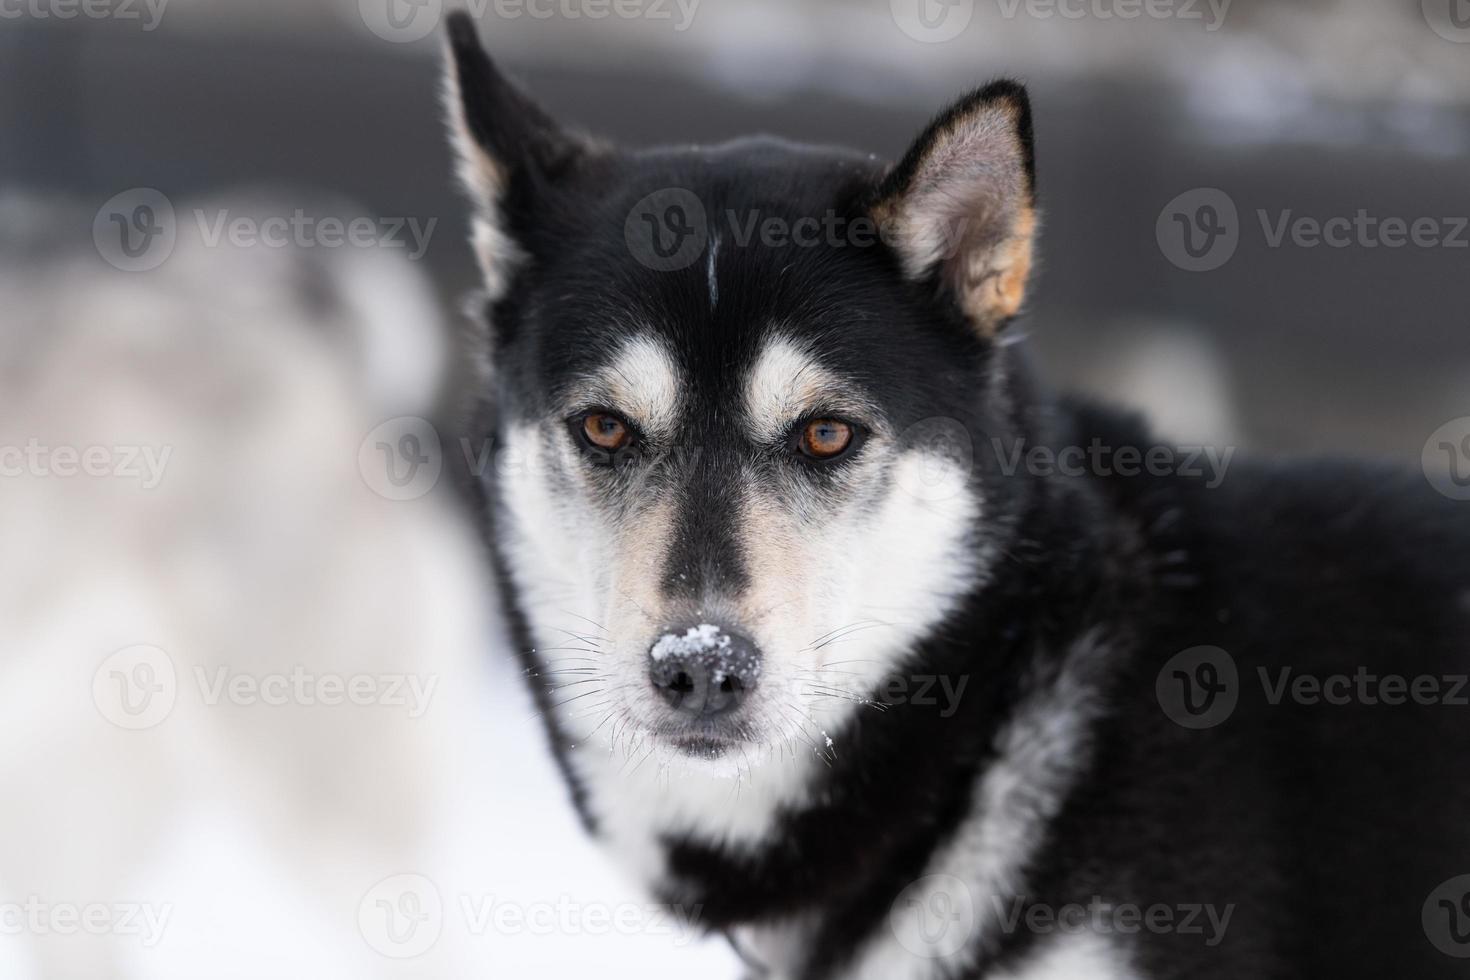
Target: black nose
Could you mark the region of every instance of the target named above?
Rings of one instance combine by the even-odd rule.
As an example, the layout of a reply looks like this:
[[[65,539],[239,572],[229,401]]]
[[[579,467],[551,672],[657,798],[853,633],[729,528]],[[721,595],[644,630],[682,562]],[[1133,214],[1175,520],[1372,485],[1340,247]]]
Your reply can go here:
[[[649,675],[652,685],[672,708],[691,718],[709,718],[733,712],[756,685],[761,667],[760,651],[749,638],[712,624],[701,624],[682,631],[668,631],[656,641],[650,651]]]

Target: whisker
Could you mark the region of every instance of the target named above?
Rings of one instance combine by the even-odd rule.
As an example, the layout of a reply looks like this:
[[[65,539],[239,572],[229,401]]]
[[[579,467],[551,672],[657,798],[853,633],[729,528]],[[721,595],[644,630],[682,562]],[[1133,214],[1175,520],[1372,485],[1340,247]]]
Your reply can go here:
[[[844,700],[858,704],[869,704],[878,703],[869,699],[848,692],[830,688],[824,689],[814,687],[798,693],[805,695],[816,695]]]
[[[853,626],[869,622],[869,620],[860,620],[855,623],[849,624],[835,628],[811,641],[812,645],[818,644],[829,637]]]
[[[594,705],[587,706],[585,710],[576,712],[566,716],[568,720],[579,721],[592,716],[605,707],[611,702],[611,699],[606,699]],[[612,717],[611,713],[607,713],[607,717]],[[597,729],[592,730],[595,733]]]
[[[560,657],[547,659],[547,666],[554,668],[559,668],[563,665],[580,663],[606,667],[606,662],[589,658],[567,657]],[[540,665],[533,665],[523,669],[523,675],[534,676],[545,671]]]
[[[593,677],[582,680],[546,685],[547,690],[552,691],[566,690],[588,684],[601,684],[605,683],[606,678],[600,677]]]
[[[600,690],[595,690],[572,696],[558,703],[552,705],[553,708],[558,709],[586,697],[600,693],[604,693]]]
[[[804,674],[808,674],[818,678],[833,674],[838,674],[853,677],[862,677],[866,676],[864,673],[857,671],[834,670],[824,667],[816,669],[799,669],[795,673],[799,675]]]
[[[891,706],[883,702],[869,699],[859,698],[844,694],[812,691],[814,692],[803,692],[803,696],[809,700],[825,699],[830,700],[840,700],[875,709],[881,712],[887,712]]]
[[[590,634],[581,633],[561,627],[551,627],[557,632],[563,633],[578,640],[589,644],[595,647],[600,647],[602,640]]]
[[[824,746],[819,746],[812,737],[808,736],[803,729],[806,724],[816,727],[820,730],[815,721],[807,717],[797,709],[785,704],[778,704],[779,708],[789,716],[791,711],[796,711],[797,725],[792,731],[795,736],[805,742],[820,759],[830,768],[834,757],[829,758]]]
[[[597,735],[600,730],[616,717],[615,712],[606,712],[603,720],[594,728],[589,733],[585,741],[589,742]]]
[[[653,623],[657,621],[629,594],[624,589],[618,589],[618,594],[632,604],[638,611],[648,622]]]
[[[899,624],[876,621],[871,621],[865,624],[855,624],[836,636],[832,636],[821,641],[814,643],[812,650],[819,650],[836,642],[847,639],[856,634],[872,629],[884,627],[893,628]]]
[[[603,625],[587,617],[569,610],[561,609],[559,612],[569,615],[588,623],[601,632],[610,636],[610,631]]]

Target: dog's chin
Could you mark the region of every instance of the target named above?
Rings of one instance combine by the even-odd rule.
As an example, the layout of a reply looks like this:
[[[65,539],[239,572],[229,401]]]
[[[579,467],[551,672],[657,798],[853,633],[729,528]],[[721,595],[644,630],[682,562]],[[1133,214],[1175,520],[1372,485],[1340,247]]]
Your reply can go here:
[[[661,740],[667,749],[666,764],[689,777],[697,779],[739,780],[746,777],[767,759],[768,753],[762,743],[739,739],[691,733],[677,736],[666,736]]]

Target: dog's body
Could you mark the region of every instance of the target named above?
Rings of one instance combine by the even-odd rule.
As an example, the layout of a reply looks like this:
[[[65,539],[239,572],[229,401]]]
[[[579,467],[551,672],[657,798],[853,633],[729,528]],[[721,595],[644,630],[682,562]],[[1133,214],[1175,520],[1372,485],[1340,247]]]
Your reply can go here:
[[[488,279],[489,365],[466,435],[495,458],[470,484],[487,516],[507,607],[563,768],[586,824],[658,894],[730,936],[758,974],[789,978],[1462,976],[1465,964],[1435,946],[1436,914],[1459,926],[1462,909],[1431,900],[1440,883],[1470,871],[1470,824],[1456,767],[1470,745],[1463,638],[1470,621],[1470,538],[1462,513],[1425,483],[1366,468],[1236,466],[1209,479],[1180,464],[1130,476],[1123,450],[1164,452],[1134,420],[1056,401],[1038,389],[1004,332],[1021,304],[1034,227],[1029,108],[1019,87],[1000,82],[956,104],[894,169],[862,156],[762,140],[680,151],[620,153],[568,136],[495,72],[466,20],[454,20],[451,103],[465,179],[480,206],[475,242]],[[1438,678],[1439,703],[1311,703],[1296,679],[1362,674]],[[1119,465],[1065,473],[1015,461],[1097,445]],[[738,233],[773,218],[781,228],[849,228],[815,245]],[[708,232],[692,261],[658,234],[675,226]],[[885,229],[881,242],[851,238],[865,219]]]

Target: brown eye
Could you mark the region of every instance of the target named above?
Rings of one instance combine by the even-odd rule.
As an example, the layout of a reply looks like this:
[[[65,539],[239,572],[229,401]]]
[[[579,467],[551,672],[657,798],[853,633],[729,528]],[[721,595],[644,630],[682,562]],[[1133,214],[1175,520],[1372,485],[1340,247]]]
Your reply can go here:
[[[603,450],[612,451],[624,448],[631,440],[631,433],[628,425],[616,416],[608,413],[590,413],[583,419],[582,426],[583,435],[590,444]]]
[[[822,460],[834,458],[849,448],[854,439],[854,429],[847,423],[832,419],[818,419],[807,423],[801,435],[799,446],[802,453],[814,459]]]

